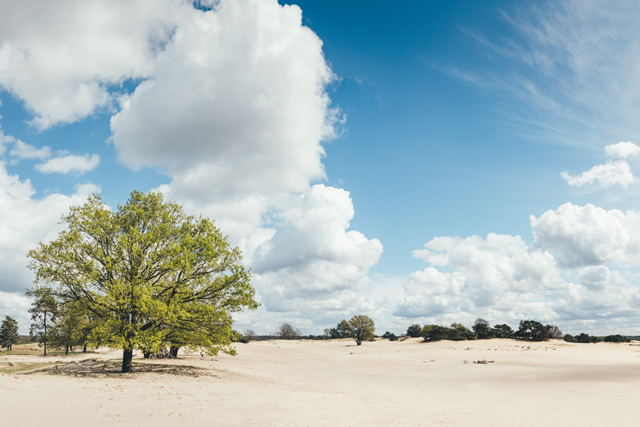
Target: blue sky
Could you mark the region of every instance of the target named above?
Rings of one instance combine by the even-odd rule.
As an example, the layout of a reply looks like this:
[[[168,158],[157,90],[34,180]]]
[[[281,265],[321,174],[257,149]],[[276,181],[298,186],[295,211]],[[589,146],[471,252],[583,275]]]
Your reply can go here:
[[[151,7],[148,1],[84,3],[60,0],[34,14],[21,5],[0,3],[0,96],[2,174],[4,279],[0,280],[0,316],[5,311],[27,322],[22,290],[31,285],[23,254],[38,242],[50,240],[59,230],[56,220],[72,204],[81,203],[91,191],[100,191],[110,206],[126,200],[131,190],[161,191],[193,212],[211,216],[233,244],[241,246],[263,306],[256,312],[238,315],[237,326],[268,334],[284,319],[313,334],[359,312],[371,315],[381,328],[401,332],[411,323],[472,322],[479,315],[499,324],[533,317],[576,331],[636,333],[640,299],[637,270],[640,235],[637,168],[638,54],[637,6],[624,2],[601,3],[585,1],[543,2],[486,1],[408,2],[272,1],[228,0],[196,10],[188,1],[164,0]]]

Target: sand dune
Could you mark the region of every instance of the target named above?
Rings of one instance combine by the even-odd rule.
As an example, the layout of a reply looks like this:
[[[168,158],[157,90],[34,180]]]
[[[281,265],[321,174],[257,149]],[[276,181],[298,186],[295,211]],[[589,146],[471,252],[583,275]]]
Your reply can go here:
[[[0,405],[2,426],[65,426],[79,422],[93,426],[129,425],[136,426],[192,425],[197,426],[556,426],[640,426],[640,347],[626,344],[569,344],[559,341],[528,343],[510,340],[422,343],[417,338],[401,342],[367,342],[359,347],[349,340],[321,341],[268,341],[237,345],[239,356],[211,357],[201,360],[199,355],[182,355],[178,361],[155,361],[185,370],[166,373],[53,375],[45,373],[0,375]],[[119,357],[120,353],[101,349],[96,356],[106,360]],[[13,362],[43,361],[41,357],[11,356]],[[77,356],[64,359],[57,355],[56,360],[67,362],[84,358]],[[479,360],[494,361],[486,364],[473,364]],[[201,369],[187,370],[188,365]]]

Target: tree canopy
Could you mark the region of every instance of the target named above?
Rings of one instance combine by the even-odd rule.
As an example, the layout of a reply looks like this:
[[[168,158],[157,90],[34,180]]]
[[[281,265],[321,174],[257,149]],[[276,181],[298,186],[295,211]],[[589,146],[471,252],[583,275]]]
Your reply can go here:
[[[17,320],[7,315],[6,315],[0,327],[0,347],[4,347],[11,351],[13,345],[18,343],[19,336],[18,333],[18,324]]]
[[[346,337],[354,339],[357,345],[361,345],[363,341],[373,339],[375,331],[375,325],[373,320],[369,317],[365,315],[356,315],[348,321],[342,320],[338,325],[336,329],[342,337]]]
[[[122,372],[130,372],[133,351],[154,352],[166,346],[184,346],[211,354],[222,350],[235,354],[230,345],[236,334],[233,330],[231,314],[244,308],[255,309],[259,305],[254,299],[255,292],[250,283],[250,275],[241,264],[241,251],[230,246],[226,239],[208,218],[188,216],[180,205],[164,201],[162,194],[133,191],[127,202],[114,211],[105,206],[99,194],[91,195],[84,205],[72,207],[62,219],[67,228],[51,243],[41,245],[29,252],[30,268],[36,273],[36,284],[54,289],[55,295],[63,305],[74,304],[74,310],[86,312],[91,320],[91,340],[124,350]]]

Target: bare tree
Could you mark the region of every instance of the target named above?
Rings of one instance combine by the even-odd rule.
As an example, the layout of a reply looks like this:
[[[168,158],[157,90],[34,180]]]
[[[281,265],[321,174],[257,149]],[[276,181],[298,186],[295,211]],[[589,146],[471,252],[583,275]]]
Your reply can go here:
[[[249,340],[255,340],[257,339],[257,335],[253,330],[249,329],[247,329],[244,333],[244,337],[248,339]]]
[[[553,338],[563,338],[564,336],[563,332],[562,332],[558,326],[552,325],[549,330],[552,335]]]
[[[289,323],[285,322],[280,325],[277,331],[273,332],[275,336],[282,339],[294,339],[301,336],[300,330],[292,327]]]

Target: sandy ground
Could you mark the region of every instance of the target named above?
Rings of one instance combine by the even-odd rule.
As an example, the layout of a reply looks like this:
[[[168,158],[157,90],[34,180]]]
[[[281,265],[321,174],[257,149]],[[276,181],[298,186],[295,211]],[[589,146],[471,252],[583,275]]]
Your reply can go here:
[[[103,375],[0,374],[0,418],[2,426],[67,426],[78,422],[90,426],[130,425],[139,426],[511,426],[640,426],[640,346],[624,344],[569,344],[558,341],[543,343],[526,343],[510,340],[422,343],[418,338],[401,342],[367,342],[358,348],[352,341],[268,341],[237,345],[239,355],[200,359],[200,355],[182,356],[180,360],[159,362],[203,368],[199,376],[141,373],[130,375],[111,374]],[[14,362],[44,361],[42,357],[25,356],[0,357],[0,367],[8,358]],[[101,349],[94,357],[105,359],[119,357],[119,353]],[[482,359],[495,362],[486,364],[471,363]],[[68,362],[74,358],[53,357]]]

